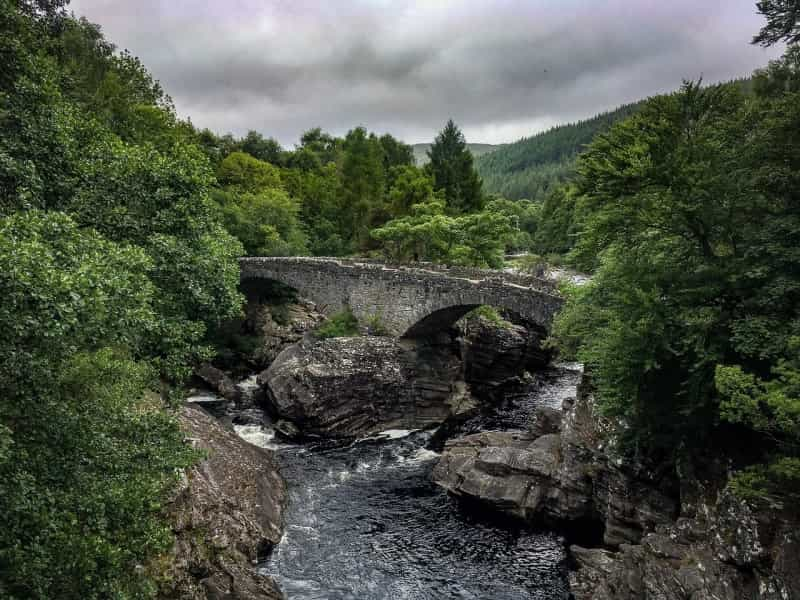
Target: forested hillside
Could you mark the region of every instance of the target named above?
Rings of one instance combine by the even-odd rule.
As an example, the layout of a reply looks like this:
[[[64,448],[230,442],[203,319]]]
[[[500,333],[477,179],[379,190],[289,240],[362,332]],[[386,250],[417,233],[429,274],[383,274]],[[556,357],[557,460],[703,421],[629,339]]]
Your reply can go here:
[[[574,172],[576,157],[597,134],[607,130],[612,124],[629,116],[635,112],[640,103],[634,103],[580,122],[557,126],[547,131],[503,146],[493,151],[477,156],[476,167],[483,180],[486,191],[510,199],[544,200],[547,194],[566,181]]]

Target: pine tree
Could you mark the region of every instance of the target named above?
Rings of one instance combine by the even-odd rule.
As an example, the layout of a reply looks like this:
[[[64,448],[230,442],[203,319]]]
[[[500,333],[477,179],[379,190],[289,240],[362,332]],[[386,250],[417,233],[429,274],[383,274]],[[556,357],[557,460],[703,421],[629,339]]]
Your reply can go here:
[[[800,0],[762,0],[757,3],[758,12],[767,18],[767,22],[757,35],[753,39],[752,43],[764,46],[770,46],[782,41],[792,44],[800,42]]]
[[[430,160],[426,168],[434,180],[435,189],[443,192],[449,213],[454,215],[478,211],[483,207],[482,182],[473,164],[473,157],[467,146],[464,135],[451,119],[437,136],[433,144],[427,153]]]

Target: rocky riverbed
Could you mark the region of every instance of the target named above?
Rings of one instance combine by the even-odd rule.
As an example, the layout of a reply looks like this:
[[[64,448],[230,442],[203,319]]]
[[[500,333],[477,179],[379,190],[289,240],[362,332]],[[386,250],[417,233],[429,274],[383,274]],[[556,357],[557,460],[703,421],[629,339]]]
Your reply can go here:
[[[785,600],[800,597],[800,549],[796,513],[792,507],[751,505],[724,489],[725,471],[712,457],[699,468],[684,464],[683,473],[627,461],[615,453],[608,425],[598,414],[590,391],[586,388],[573,399],[567,399],[559,412],[546,407],[537,408],[527,432],[481,432],[449,440],[432,474],[435,481],[454,495],[470,499],[500,513],[511,515],[534,525],[546,525],[567,535],[574,568],[570,573],[570,590],[576,600],[760,599]]]
[[[616,451],[611,427],[596,410],[590,384],[578,366],[542,367],[550,357],[541,348],[541,333],[514,323],[471,322],[448,335],[422,342],[373,337],[318,340],[307,332],[318,320],[313,307],[300,304],[298,324],[259,325],[274,334],[259,350],[275,359],[259,374],[242,378],[209,365],[197,373],[207,391],[193,397],[266,453],[255,455],[237,449],[232,432],[193,412],[186,413],[186,428],[211,439],[212,458],[189,474],[188,485],[199,485],[199,493],[184,490],[176,501],[180,587],[186,598],[274,598],[282,591],[290,598],[575,598],[667,600],[744,599],[787,600],[800,596],[800,545],[794,507],[750,505],[725,491],[726,466],[714,459],[680,468],[627,461]],[[288,503],[283,510],[285,493],[277,465],[288,484]],[[280,536],[282,516],[287,528]]]

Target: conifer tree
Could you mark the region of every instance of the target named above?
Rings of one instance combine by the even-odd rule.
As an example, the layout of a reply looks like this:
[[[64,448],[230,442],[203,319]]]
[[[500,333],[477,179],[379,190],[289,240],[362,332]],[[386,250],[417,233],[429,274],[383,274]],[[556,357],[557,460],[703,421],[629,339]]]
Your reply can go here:
[[[479,211],[483,205],[482,182],[473,164],[473,157],[467,146],[464,135],[451,119],[437,136],[433,144],[427,153],[430,160],[426,168],[433,178],[435,189],[443,192],[447,206],[447,211],[451,214],[459,214]]]

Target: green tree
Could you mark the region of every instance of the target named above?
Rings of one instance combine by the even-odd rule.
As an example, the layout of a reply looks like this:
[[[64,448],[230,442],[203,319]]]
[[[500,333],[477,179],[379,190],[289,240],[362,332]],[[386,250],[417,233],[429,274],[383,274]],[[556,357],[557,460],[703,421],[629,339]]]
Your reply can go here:
[[[271,188],[255,194],[218,190],[213,193],[214,199],[221,208],[226,229],[243,244],[245,254],[252,256],[284,256],[303,255],[308,253],[306,236],[301,227],[299,219],[300,207],[297,201],[292,198],[283,190]]]
[[[150,260],[142,250],[109,242],[91,230],[81,229],[64,214],[29,211],[0,220],[0,325],[5,329],[0,345],[0,377],[7,389],[0,405],[0,509],[5,517],[0,537],[0,591],[5,598],[145,598],[156,590],[146,571],[139,568],[172,545],[170,529],[162,520],[161,501],[176,482],[176,469],[187,466],[192,457],[174,420],[161,409],[159,397],[150,391],[157,381],[151,366],[133,360],[159,316],[152,303],[156,291],[149,278]]]
[[[506,248],[519,230],[514,225],[511,218],[505,214],[491,208],[483,211],[462,216],[456,219],[456,227],[460,234],[460,244],[451,250],[451,260],[455,263],[481,267],[500,268],[503,264],[503,259]]]
[[[430,198],[430,201],[412,206],[410,215],[391,220],[381,227],[372,230],[371,235],[383,244],[384,251],[392,260],[407,261],[412,259],[495,268],[502,266],[504,252],[517,230],[510,217],[497,210],[488,210],[459,217],[452,217],[446,214],[444,202]]]
[[[764,86],[758,99],[745,99],[735,85],[709,87],[687,84],[679,93],[649,100],[638,114],[595,140],[580,160],[577,203],[580,209],[578,241],[573,252],[579,263],[599,265],[592,282],[574,291],[556,324],[556,337],[565,351],[575,350],[592,371],[602,408],[626,425],[622,432],[638,451],[674,453],[681,445],[691,449],[697,439],[712,439],[725,446],[720,421],[738,426],[737,434],[757,440],[751,466],[734,479],[734,487],[743,494],[800,493],[799,436],[794,423],[798,406],[796,350],[800,323],[800,274],[796,269],[800,240],[798,131],[800,103],[791,85]],[[773,65],[763,76],[787,66]]]
[[[792,44],[800,41],[800,0],[759,0],[757,4],[758,12],[766,18],[767,22],[753,39],[752,43],[764,46],[770,46],[782,41]]]
[[[353,247],[359,249],[366,248],[371,227],[386,221],[389,217],[389,212],[385,202],[385,181],[383,148],[375,134],[368,134],[365,128],[358,127],[348,132],[343,143],[343,160],[340,172],[341,183],[340,200],[343,231],[349,233]]]
[[[575,199],[576,195],[572,187],[562,186],[547,194],[541,206],[541,212],[537,230],[535,234],[533,247],[539,254],[565,254],[571,250],[574,244],[576,223],[575,212]]]
[[[473,157],[467,147],[465,137],[451,119],[437,136],[428,152],[429,162],[425,168],[433,177],[435,189],[443,192],[448,212],[455,215],[479,210],[483,207],[482,182],[473,165]]]
[[[191,371],[193,361],[209,354],[203,342],[206,327],[239,312],[237,244],[221,227],[207,193],[213,178],[205,155],[191,144],[193,129],[175,119],[159,87],[135,58],[114,52],[97,27],[71,19],[62,10],[64,2],[0,2],[0,271],[0,323],[5,329],[0,345],[0,378],[7,389],[0,405],[0,507],[5,519],[0,538],[0,596],[14,598],[140,598],[154,595],[153,562],[173,541],[161,504],[192,457],[170,409],[164,403],[170,388]]]
[[[301,221],[308,234],[309,248],[312,254],[318,256],[338,256],[350,253],[350,246],[345,232],[340,228],[340,213],[338,197],[340,184],[336,165],[332,163],[313,171],[304,171],[292,169],[285,170],[282,175],[285,186],[291,196],[298,199],[301,205]]]
[[[435,197],[432,178],[422,169],[407,164],[406,166],[397,166],[392,168],[390,177],[393,181],[388,193],[387,203],[390,207],[392,215],[396,217],[405,215],[409,213],[413,205],[427,202]]]
[[[523,200],[514,201],[501,198],[494,198],[489,201],[486,208],[487,212],[499,213],[507,217],[512,228],[512,233],[506,236],[506,245],[508,250],[517,251],[527,251],[532,249],[534,238],[537,232],[541,215],[541,207],[539,203]]]
[[[371,235],[383,244],[384,251],[391,260],[402,261],[415,260],[444,261],[450,256],[453,249],[458,243],[460,235],[454,218],[446,215],[444,202],[432,199],[427,202],[413,205],[409,215],[389,221],[381,227],[372,230]]]
[[[388,173],[393,167],[408,166],[414,165],[415,161],[412,147],[398,140],[391,135],[387,133],[378,138],[384,153],[384,170]]]
[[[265,138],[258,132],[251,130],[247,134],[241,141],[241,150],[245,153],[259,160],[270,163],[274,165],[280,165],[282,161],[283,150],[279,142],[272,138]]]
[[[337,162],[340,157],[343,143],[340,138],[336,138],[316,127],[306,131],[302,134],[298,150],[306,150],[316,155],[320,165],[326,165],[333,162]]]
[[[255,193],[268,188],[281,188],[280,172],[278,168],[264,161],[257,159],[246,153],[237,151],[230,154],[222,161],[217,171],[217,177],[220,183],[228,187],[235,188],[243,192]]]

